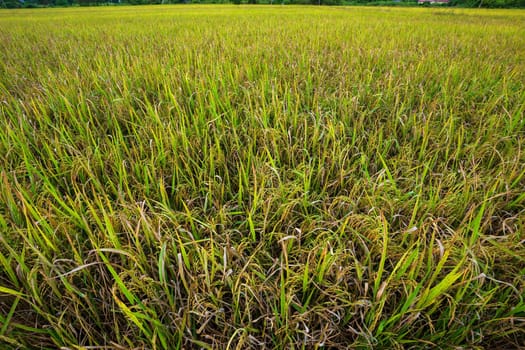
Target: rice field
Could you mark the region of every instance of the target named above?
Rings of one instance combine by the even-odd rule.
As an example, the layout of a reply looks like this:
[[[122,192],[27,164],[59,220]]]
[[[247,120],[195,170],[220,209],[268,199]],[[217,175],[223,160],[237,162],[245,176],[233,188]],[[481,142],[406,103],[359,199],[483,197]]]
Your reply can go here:
[[[525,347],[525,11],[341,7],[190,5],[178,6],[110,7],[0,11],[0,348],[5,349],[416,349],[424,348],[513,349]]]

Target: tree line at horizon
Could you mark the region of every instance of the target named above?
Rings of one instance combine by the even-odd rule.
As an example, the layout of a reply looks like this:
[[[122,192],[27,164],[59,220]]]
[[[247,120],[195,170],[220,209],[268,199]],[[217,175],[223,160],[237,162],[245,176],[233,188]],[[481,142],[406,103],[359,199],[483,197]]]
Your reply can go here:
[[[267,4],[330,5],[386,5],[409,6],[416,5],[418,0],[0,0],[0,8],[29,8],[52,7],[87,6],[128,5],[167,4],[210,3],[211,4]],[[525,8],[525,0],[449,0],[449,4],[439,5],[436,6],[465,7],[502,8]]]

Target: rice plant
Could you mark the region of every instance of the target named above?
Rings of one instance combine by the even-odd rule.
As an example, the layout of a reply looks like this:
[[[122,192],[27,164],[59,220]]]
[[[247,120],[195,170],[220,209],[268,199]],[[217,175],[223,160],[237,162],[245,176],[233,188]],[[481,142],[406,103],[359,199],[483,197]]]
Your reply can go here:
[[[270,348],[311,349],[380,348],[517,348],[525,346],[525,59],[525,15],[524,11],[276,6],[191,6],[178,6],[46,9],[0,12],[0,342],[2,348],[77,349],[253,349]]]

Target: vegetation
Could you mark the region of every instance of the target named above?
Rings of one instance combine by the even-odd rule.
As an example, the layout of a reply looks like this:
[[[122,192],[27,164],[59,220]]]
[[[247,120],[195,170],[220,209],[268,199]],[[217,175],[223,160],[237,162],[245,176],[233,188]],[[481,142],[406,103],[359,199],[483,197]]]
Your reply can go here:
[[[517,11],[437,10],[369,8],[174,6],[6,11],[0,12],[0,341],[2,348],[76,349],[297,348],[517,348],[525,345],[525,119],[525,13]]]
[[[49,7],[88,6],[108,6],[131,5],[172,4],[202,3],[223,4],[231,3],[239,5],[241,4],[306,5],[334,5],[383,6],[408,7],[423,6],[414,0],[0,0],[0,8],[26,8]],[[425,2],[424,6],[429,6],[442,7],[447,6],[451,7],[500,8],[525,8],[525,0],[449,0],[449,3],[433,3]]]

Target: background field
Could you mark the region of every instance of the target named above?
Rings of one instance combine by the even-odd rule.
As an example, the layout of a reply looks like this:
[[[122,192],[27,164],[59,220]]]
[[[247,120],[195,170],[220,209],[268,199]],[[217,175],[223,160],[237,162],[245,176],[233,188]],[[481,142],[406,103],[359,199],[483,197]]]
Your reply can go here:
[[[525,345],[525,120],[525,12],[427,9],[191,6],[141,7],[0,11],[0,342],[2,348],[124,349],[227,348],[453,348],[517,348]]]

